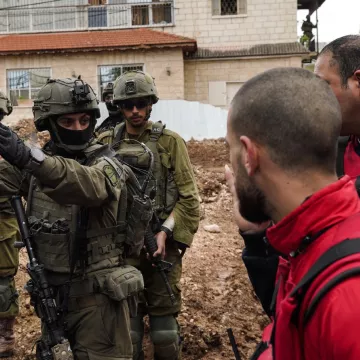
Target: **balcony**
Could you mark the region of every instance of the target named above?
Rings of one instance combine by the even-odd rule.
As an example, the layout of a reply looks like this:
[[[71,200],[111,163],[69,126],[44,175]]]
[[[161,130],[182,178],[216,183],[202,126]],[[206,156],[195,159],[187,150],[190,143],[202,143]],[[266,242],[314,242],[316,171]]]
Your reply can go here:
[[[6,10],[0,10],[0,34],[21,33],[51,32],[85,30],[113,29],[145,27],[161,27],[174,25],[174,0],[167,1],[161,0],[156,1],[142,0],[100,0],[96,1],[92,0],[81,0],[76,3],[86,2],[86,4],[80,5],[73,5],[75,1],[71,0],[62,0],[55,2],[50,2],[50,5],[38,5],[39,1],[34,1],[33,5],[28,5],[19,7],[15,6],[8,6]]]

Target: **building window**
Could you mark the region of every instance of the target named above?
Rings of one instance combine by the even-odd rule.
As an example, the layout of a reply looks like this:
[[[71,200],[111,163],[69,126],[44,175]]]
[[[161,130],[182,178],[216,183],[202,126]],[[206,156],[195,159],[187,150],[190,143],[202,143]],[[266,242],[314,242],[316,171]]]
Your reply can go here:
[[[107,0],[88,0],[88,4],[91,5],[105,5],[107,4]]]
[[[153,19],[153,24],[161,24],[165,23],[167,24],[172,22],[172,6],[169,2],[168,4],[154,4],[152,5]]]
[[[132,26],[156,25],[157,24],[168,24],[172,23],[172,8],[173,2],[167,2],[156,0],[152,0],[152,4],[140,5],[135,5],[131,6]]]
[[[137,5],[131,7],[132,13],[132,25],[134,26],[149,25],[149,6],[145,5]]]
[[[51,68],[38,68],[36,69],[21,69],[7,70],[7,90],[8,94],[13,106],[32,106],[32,101],[36,96],[37,93],[44,84],[46,83],[47,79],[51,77]]]
[[[90,28],[103,27],[107,27],[107,7],[102,5],[107,5],[107,0],[88,0],[88,4],[91,6],[88,9],[88,27]]]
[[[238,15],[241,14],[246,14],[247,10],[247,0],[212,0],[212,14],[215,16]]]
[[[143,65],[135,65],[129,64],[131,65],[113,65],[99,66],[98,69],[98,79],[99,91],[98,96],[99,100],[102,96],[102,92],[104,87],[110,82],[114,82],[116,79],[118,77],[124,73],[128,71],[134,70],[138,70],[143,71]]]

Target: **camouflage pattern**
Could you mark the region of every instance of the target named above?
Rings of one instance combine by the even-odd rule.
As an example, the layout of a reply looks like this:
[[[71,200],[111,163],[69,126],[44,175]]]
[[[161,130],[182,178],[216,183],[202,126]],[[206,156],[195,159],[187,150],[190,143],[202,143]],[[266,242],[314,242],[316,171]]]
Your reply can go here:
[[[133,70],[135,71],[130,71],[117,78],[114,84],[113,97],[113,103],[117,104],[124,100],[145,97],[151,96],[154,105],[159,101],[157,89],[154,80],[151,75],[141,71],[137,71]]]

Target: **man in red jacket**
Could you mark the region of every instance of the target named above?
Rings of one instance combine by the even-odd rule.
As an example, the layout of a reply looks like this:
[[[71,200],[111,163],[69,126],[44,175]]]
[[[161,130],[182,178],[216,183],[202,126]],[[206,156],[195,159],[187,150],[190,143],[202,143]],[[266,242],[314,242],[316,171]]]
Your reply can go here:
[[[360,93],[359,89],[360,83],[360,35],[349,35],[337,39],[328,44],[321,52],[316,62],[314,73],[329,83],[337,98],[340,104],[343,122],[341,132],[342,138],[340,142],[337,169],[338,175],[342,175],[346,174],[352,177],[356,177],[360,175]]]
[[[276,224],[267,230],[266,238],[248,238],[247,251],[255,250],[264,251],[264,261],[272,261],[271,250],[283,254],[283,258],[274,254],[277,267],[277,287],[275,306],[267,310],[273,320],[273,326],[267,330],[264,340],[253,359],[297,360],[302,359],[360,359],[360,343],[357,338],[360,327],[360,280],[355,276],[360,267],[360,245],[356,238],[360,238],[360,202],[352,180],[347,175],[338,181],[335,169],[337,140],[341,126],[341,111],[334,94],[326,83],[304,69],[283,68],[271,70],[257,76],[244,84],[234,98],[229,112],[227,140],[230,148],[230,157],[235,176],[235,187],[241,214],[246,220],[259,224],[273,220]]]

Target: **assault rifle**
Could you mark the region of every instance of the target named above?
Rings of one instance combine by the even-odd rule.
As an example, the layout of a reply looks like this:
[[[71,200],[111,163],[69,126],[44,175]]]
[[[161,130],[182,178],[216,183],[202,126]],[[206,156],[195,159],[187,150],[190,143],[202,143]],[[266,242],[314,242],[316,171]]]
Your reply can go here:
[[[169,296],[171,300],[172,304],[176,304],[175,296],[168,281],[167,272],[169,272],[172,266],[172,263],[162,260],[160,256],[154,257],[153,255],[158,249],[157,242],[154,234],[152,230],[151,225],[149,225],[146,230],[144,240],[144,244],[150,260],[157,270],[162,278]],[[147,146],[143,143],[139,143],[144,149],[148,154],[150,158],[150,170],[147,174],[146,178],[141,186],[141,195],[144,200],[147,197],[146,192],[149,183],[152,176],[152,171],[154,160],[153,154]],[[152,222],[158,225],[158,221],[159,222],[154,212]],[[134,140],[130,140],[133,141],[138,141]]]
[[[23,242],[18,242],[14,245],[19,248],[25,246],[29,257],[29,262],[27,265],[27,271],[31,279],[28,283],[26,287],[31,294],[32,300],[35,299],[37,313],[46,329],[47,335],[37,342],[36,358],[39,360],[73,360],[74,358],[70,345],[64,334],[64,325],[60,320],[62,316],[60,308],[58,307],[54,298],[53,290],[49,285],[44,272],[44,266],[37,261],[32,246],[32,235],[29,229],[28,224],[21,198],[20,196],[15,196],[11,198],[11,203],[14,210]]]

